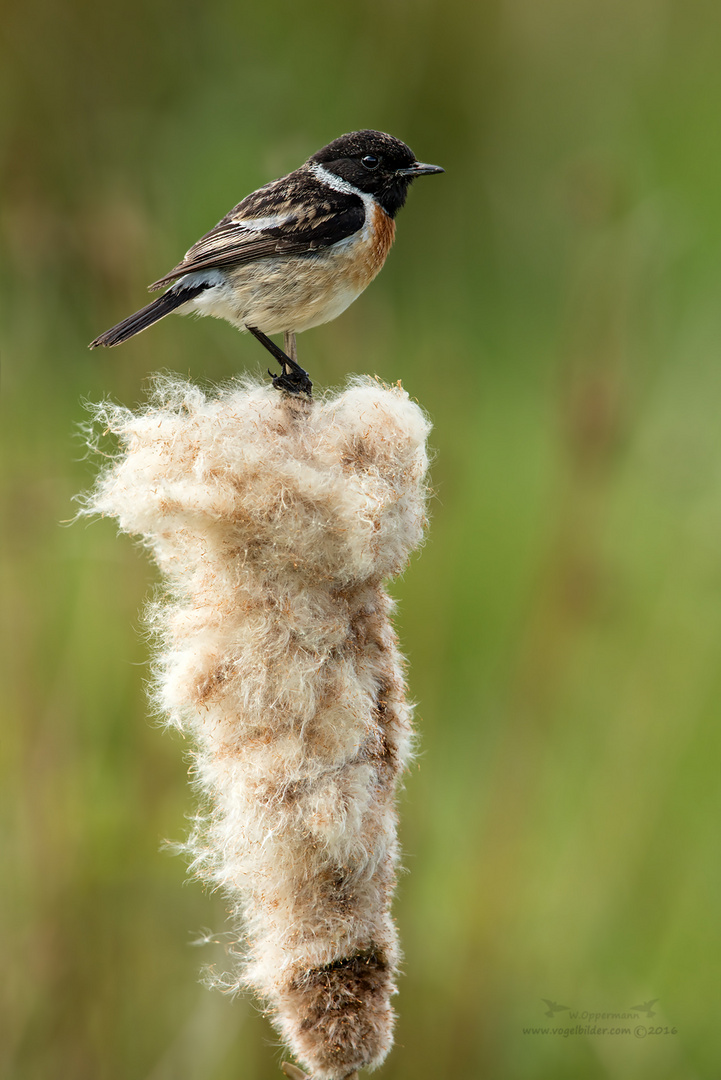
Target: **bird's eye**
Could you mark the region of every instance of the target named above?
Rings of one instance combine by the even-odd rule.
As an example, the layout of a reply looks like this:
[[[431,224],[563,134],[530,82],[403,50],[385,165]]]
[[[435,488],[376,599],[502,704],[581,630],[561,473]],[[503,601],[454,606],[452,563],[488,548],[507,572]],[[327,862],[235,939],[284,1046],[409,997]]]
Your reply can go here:
[[[370,171],[375,170],[379,164],[379,160],[376,156],[372,155],[366,155],[360,160],[363,166]]]

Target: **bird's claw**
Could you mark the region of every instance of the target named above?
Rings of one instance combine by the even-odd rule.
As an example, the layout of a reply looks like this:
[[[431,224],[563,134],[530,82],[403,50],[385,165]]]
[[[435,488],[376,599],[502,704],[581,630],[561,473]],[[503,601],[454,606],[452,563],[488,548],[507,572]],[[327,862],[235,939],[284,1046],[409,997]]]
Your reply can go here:
[[[312,383],[308,374],[302,367],[289,357],[282,360],[276,357],[282,369],[281,375],[274,375],[269,369],[268,372],[275,388],[293,394],[304,394],[312,397]]]
[[[275,376],[269,371],[274,387],[283,391],[296,395],[303,394],[310,398],[312,394],[312,383],[306,371],[291,357],[284,352],[265,334],[256,327],[246,324],[246,328],[273,356],[280,365],[282,370],[280,375]]]

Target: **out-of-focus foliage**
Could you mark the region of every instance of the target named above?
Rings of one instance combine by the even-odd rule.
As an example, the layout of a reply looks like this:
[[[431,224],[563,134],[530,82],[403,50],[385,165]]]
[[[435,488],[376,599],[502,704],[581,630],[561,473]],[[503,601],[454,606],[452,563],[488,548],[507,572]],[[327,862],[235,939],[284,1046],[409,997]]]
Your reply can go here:
[[[27,0],[2,11],[0,153],[3,707],[0,755],[2,1014],[0,1073],[14,1080],[263,1080],[279,1075],[271,1031],[250,1001],[230,1001],[196,983],[200,966],[225,963],[223,902],[184,882],[183,861],[158,851],[162,838],[183,839],[193,807],[184,745],[146,720],[147,647],[137,615],[154,584],[145,558],[107,524],[61,527],[95,473],[77,434],[85,399],[142,400],[150,371],[166,368],[214,382],[267,363],[258,344],[221,323],[171,318],[116,351],[87,353],[88,340],[144,302],[144,288],[246,192],[291,168],[340,132],[369,125],[393,132],[448,173],[417,183],[399,219],[398,244],[378,282],[338,321],[302,335],[301,354],[319,386],[363,370],[404,383],[435,421],[434,509],[429,543],[398,586],[399,624],[423,741],[400,806],[407,869],[396,904],[406,955],[396,1045],[383,1077],[678,1080],[718,1076],[719,742],[721,699],[721,147],[721,9],[695,0],[358,0],[353,4],[156,0],[108,4]],[[626,1026],[631,1034],[524,1035],[524,1028]],[[652,1018],[572,1021],[573,1013],[628,1012],[655,997]],[[207,929],[222,945],[188,948]],[[547,1018],[545,998],[567,1008]]]

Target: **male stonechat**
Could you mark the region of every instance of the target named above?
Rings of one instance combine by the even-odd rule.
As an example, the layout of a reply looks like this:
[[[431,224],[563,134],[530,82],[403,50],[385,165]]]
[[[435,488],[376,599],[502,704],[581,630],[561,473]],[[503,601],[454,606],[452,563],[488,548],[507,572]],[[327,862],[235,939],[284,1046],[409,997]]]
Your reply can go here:
[[[441,167],[419,162],[407,145],[386,133],[364,130],[340,136],[309,158],[299,169],[252,192],[194,244],[175,268],[150,286],[150,291],[170,286],[160,297],[96,338],[89,347],[118,345],[174,311],[216,316],[252,333],[281,364],[281,374],[272,378],[275,386],[289,392],[311,394],[312,383],[297,361],[295,333],[333,320],[353,302],[380,271],[395,237],[395,216],[406,200],[409,185],[416,177],[445,171]],[[283,333],[285,353],[267,335]]]

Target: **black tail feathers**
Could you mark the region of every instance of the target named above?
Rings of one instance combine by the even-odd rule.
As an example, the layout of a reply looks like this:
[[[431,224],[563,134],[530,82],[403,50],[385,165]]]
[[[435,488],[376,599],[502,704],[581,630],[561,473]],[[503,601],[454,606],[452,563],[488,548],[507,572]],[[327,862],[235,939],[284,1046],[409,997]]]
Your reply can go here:
[[[108,330],[92,341],[88,347],[92,349],[100,346],[111,347],[123,342],[150,326],[183,304],[193,299],[208,287],[206,283],[182,288],[171,289],[155,300]]]

